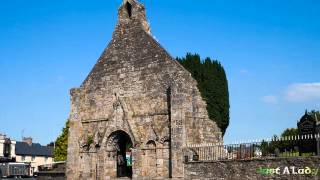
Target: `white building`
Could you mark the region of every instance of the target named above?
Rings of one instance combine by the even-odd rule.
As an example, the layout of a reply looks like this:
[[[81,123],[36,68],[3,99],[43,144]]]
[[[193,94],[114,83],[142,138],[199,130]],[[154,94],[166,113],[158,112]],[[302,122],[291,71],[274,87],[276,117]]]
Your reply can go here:
[[[15,150],[16,141],[10,140],[10,139],[5,136],[7,135],[0,134],[0,162],[8,162],[15,161],[16,157]]]
[[[52,164],[53,162],[53,147],[47,146],[43,146],[38,143],[34,143],[32,142],[32,138],[23,138],[22,142],[17,141],[13,141],[8,138],[7,139],[5,135],[0,135],[0,162],[17,162],[30,163],[31,167],[31,174],[38,171],[38,167],[43,165]]]
[[[23,138],[23,142],[16,142],[16,152],[15,150],[16,158],[16,162],[21,162],[30,163],[32,168],[32,173],[34,172],[38,172],[38,166],[49,164],[53,163],[53,148],[48,146],[43,146],[38,143],[34,143],[32,142],[32,138],[28,137],[30,138]]]

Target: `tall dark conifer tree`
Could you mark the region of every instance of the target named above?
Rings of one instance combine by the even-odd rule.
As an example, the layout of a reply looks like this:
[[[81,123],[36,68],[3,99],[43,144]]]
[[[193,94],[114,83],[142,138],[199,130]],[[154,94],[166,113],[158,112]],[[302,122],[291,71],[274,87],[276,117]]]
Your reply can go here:
[[[202,98],[206,101],[207,105],[207,109],[210,119],[214,120],[224,135],[227,128],[229,124],[229,107],[230,109],[229,100],[228,83],[225,71],[221,63],[216,60],[212,60],[209,58],[202,60],[198,54],[187,53],[186,57],[176,58],[176,60],[188,70],[192,75],[198,83],[198,87],[201,93]]]

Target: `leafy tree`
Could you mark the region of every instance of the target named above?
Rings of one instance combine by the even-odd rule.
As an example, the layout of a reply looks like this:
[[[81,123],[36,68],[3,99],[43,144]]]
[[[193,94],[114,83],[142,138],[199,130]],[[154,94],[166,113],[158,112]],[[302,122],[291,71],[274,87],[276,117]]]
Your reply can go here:
[[[66,161],[67,157],[68,139],[69,124],[69,120],[68,120],[65,125],[65,126],[62,130],[62,132],[58,138],[57,138],[55,142],[54,155],[54,161]]]
[[[286,129],[285,129],[281,135],[281,137],[285,137],[294,136],[298,135],[298,129],[296,128],[288,128]]]
[[[262,155],[263,156],[267,156],[271,150],[270,151],[269,144],[267,141],[263,140],[262,141],[260,147],[261,147]]]
[[[279,138],[286,138],[299,135],[298,134],[298,129],[296,128],[287,128],[282,132],[280,137],[276,136],[278,135],[273,135],[272,140],[273,141],[267,142],[263,140],[261,147],[263,149],[263,153],[266,154],[275,154],[278,149],[281,154],[281,152],[290,151],[296,151],[294,150],[298,143],[299,142],[292,140],[279,140]]]
[[[202,98],[206,101],[207,105],[207,109],[210,119],[214,120],[224,135],[227,128],[229,124],[229,109],[230,107],[229,102],[229,98],[228,83],[225,71],[223,67],[219,61],[215,60],[211,60],[209,57],[201,61],[200,55],[196,54],[187,53],[185,57],[175,59],[190,72],[197,82]]]
[[[290,151],[294,150],[294,147],[298,145],[298,142],[297,141],[289,140],[285,140],[280,143],[280,148],[282,152],[286,151]],[[287,128],[286,131],[285,129],[281,135],[281,137],[285,138],[286,137],[290,137],[299,135],[298,134],[298,129],[296,128]]]

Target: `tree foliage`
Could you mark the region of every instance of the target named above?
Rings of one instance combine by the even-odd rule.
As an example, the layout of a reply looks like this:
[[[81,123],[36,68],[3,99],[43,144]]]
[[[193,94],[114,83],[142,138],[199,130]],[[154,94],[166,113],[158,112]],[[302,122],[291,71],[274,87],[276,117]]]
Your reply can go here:
[[[69,124],[69,120],[68,120],[65,125],[65,126],[62,130],[62,132],[58,138],[57,138],[55,142],[54,155],[54,161],[66,161],[67,157],[68,139]]]
[[[276,154],[284,152],[290,152],[296,151],[296,147],[298,146],[298,141],[290,140],[278,140],[281,138],[286,138],[296,136],[298,135],[298,129],[296,128],[287,128],[282,132],[280,137],[276,136],[278,135],[273,135],[272,140],[273,141],[268,142],[264,140],[262,141],[261,146],[262,151],[263,155],[270,154]]]
[[[298,134],[298,129],[296,128],[288,128],[286,129],[282,132],[281,137],[282,137],[297,136]]]
[[[295,141],[290,140],[292,141],[290,141],[286,140],[288,141],[284,141],[280,143],[278,148],[283,152],[284,151],[286,151],[293,150],[295,146],[298,146],[298,143]],[[281,135],[282,138],[297,136],[298,134],[298,129],[296,128],[289,128],[285,129]]]
[[[192,74],[193,78],[197,81],[198,85],[202,98],[206,101],[207,105],[207,109],[210,119],[214,120],[224,135],[227,128],[229,124],[229,109],[230,107],[229,102],[229,98],[228,83],[225,71],[223,67],[219,61],[215,60],[211,60],[209,57],[203,60],[201,60],[200,56],[197,54],[186,53],[188,54],[184,57],[175,59]]]

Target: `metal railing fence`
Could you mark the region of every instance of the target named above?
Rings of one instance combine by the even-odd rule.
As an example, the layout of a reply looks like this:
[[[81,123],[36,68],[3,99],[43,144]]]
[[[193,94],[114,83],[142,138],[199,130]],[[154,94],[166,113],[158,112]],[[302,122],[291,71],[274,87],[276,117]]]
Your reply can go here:
[[[267,139],[238,142],[230,144],[225,145],[221,144],[189,144],[183,149],[184,153],[184,158],[185,162],[194,161],[210,161],[233,160],[260,159],[266,158],[289,157],[299,157],[320,156],[320,134],[306,134],[308,135],[303,135],[280,137],[275,137]]]

